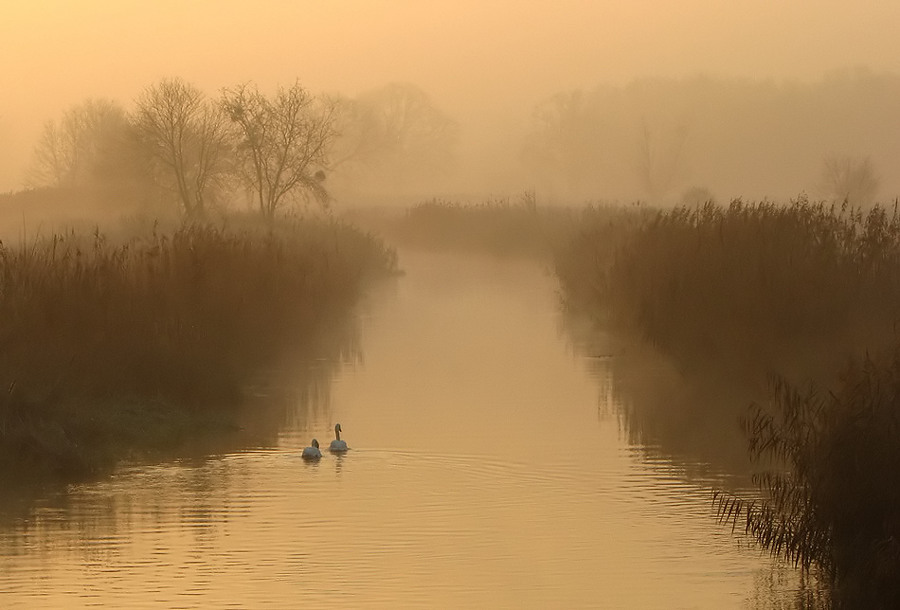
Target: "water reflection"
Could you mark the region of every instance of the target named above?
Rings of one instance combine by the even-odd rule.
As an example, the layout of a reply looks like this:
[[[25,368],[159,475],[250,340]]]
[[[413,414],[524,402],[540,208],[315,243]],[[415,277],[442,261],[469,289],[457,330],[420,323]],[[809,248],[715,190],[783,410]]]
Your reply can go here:
[[[599,387],[599,404],[619,418],[623,431],[630,443],[660,448],[664,456],[687,463],[708,464],[711,471],[722,470],[743,476],[743,481],[749,481],[750,464],[743,435],[739,423],[748,406],[764,397],[764,377],[756,384],[719,383],[716,378],[687,375],[657,351],[632,337],[623,336],[604,329],[598,329],[589,321],[578,315],[560,315],[560,328],[572,351],[583,359]]]
[[[287,427],[305,426],[306,422],[329,417],[331,386],[341,369],[362,362],[360,315],[368,305],[361,303],[359,311],[333,315],[327,331],[315,337],[305,349],[283,354],[277,364],[259,372],[248,384],[241,404],[222,406],[224,424],[215,429],[185,435],[183,441],[160,453],[141,457],[140,462],[146,464],[176,460],[185,466],[202,465],[210,457],[253,448],[270,448],[276,445],[281,431]],[[56,481],[33,481],[8,488],[0,496],[0,525],[26,517],[34,506],[64,510],[70,500],[65,486]]]
[[[598,387],[598,417],[602,420],[615,420],[623,436],[638,452],[647,468],[672,473],[678,480],[699,485],[711,506],[713,490],[726,489],[746,497],[755,497],[757,493],[750,476],[751,467],[746,448],[748,443],[740,431],[739,418],[748,404],[761,398],[760,388],[748,385],[723,387],[712,380],[685,376],[669,361],[649,346],[638,345],[636,340],[602,329],[580,315],[562,314],[559,326],[573,353],[581,357]],[[779,560],[773,560],[770,568],[755,572],[753,593],[746,601],[747,607],[761,610],[773,608],[814,609],[831,607],[826,590],[813,575],[803,573]],[[762,552],[738,531],[734,540],[751,552]]]
[[[359,336],[367,356],[344,358],[340,367],[326,362],[286,367],[257,384],[259,405],[248,405],[242,443],[200,458],[123,466],[110,479],[71,487],[67,493],[45,499],[11,526],[0,529],[0,607],[11,608],[88,606],[125,607],[295,607],[325,603],[342,607],[502,607],[716,608],[757,607],[758,586],[777,565],[755,551],[737,546],[728,530],[714,524],[706,479],[693,478],[686,466],[622,437],[614,391],[602,390],[599,407],[596,381],[583,368],[601,365],[568,354],[555,329],[557,312],[549,278],[533,267],[423,256],[405,263],[408,274],[400,283],[374,294]],[[326,452],[318,463],[304,463],[299,453],[312,437],[327,438],[337,420],[352,433],[352,450],[343,456]]]

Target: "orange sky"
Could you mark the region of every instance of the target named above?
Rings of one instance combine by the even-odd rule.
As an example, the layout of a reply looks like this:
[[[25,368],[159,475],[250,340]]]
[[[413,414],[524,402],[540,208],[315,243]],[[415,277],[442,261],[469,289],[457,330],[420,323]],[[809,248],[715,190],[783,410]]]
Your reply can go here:
[[[31,146],[43,122],[88,97],[110,97],[128,104],[142,88],[164,76],[181,76],[211,93],[239,81],[254,80],[264,87],[297,79],[312,90],[354,93],[392,81],[411,81],[423,87],[443,109],[473,131],[499,123],[501,129],[513,129],[515,121],[524,121],[536,101],[558,91],[608,82],[622,83],[641,76],[687,76],[702,72],[711,75],[816,79],[829,70],[858,65],[900,73],[900,1],[792,0],[788,3],[762,0],[479,0],[189,0],[155,0],[151,2],[113,0],[4,0],[0,9],[0,191],[18,188]]]

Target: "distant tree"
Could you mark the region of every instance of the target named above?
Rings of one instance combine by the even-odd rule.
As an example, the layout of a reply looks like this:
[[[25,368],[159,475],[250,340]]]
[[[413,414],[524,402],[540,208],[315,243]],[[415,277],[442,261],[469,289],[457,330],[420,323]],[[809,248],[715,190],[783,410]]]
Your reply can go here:
[[[288,87],[279,87],[273,97],[267,97],[253,85],[243,85],[223,91],[221,106],[235,127],[238,159],[242,177],[255,196],[261,215],[271,220],[291,195],[300,194],[326,204],[329,196],[323,183],[329,165],[328,151],[335,134],[334,128],[335,112],[333,103],[314,97],[298,83]]]
[[[100,99],[90,99],[68,109],[59,121],[49,121],[45,124],[39,140],[34,150],[32,164],[26,179],[27,184],[33,187],[52,186],[78,187],[106,180],[111,180],[122,158],[122,148],[126,146],[130,127],[124,110],[112,101]]]
[[[437,108],[425,92],[412,84],[392,83],[354,98],[341,100],[338,105],[337,126],[338,137],[334,144],[334,166],[358,179],[384,180],[396,187],[402,187],[404,183],[419,177],[429,178],[448,173],[455,161],[458,138],[458,124]]]
[[[708,188],[700,186],[694,186],[683,191],[678,200],[678,205],[688,207],[697,207],[702,206],[707,203],[716,203],[716,198]]]
[[[665,197],[675,186],[683,169],[684,158],[683,153],[688,129],[682,125],[677,126],[668,136],[660,130],[651,129],[646,120],[642,118],[638,144],[637,173],[641,185],[650,202],[657,203]]]
[[[210,101],[195,87],[177,78],[163,80],[145,90],[138,100],[134,121],[139,135],[147,150],[158,166],[158,175],[165,185],[176,193],[183,213],[189,217],[202,217],[207,211],[207,200],[212,190],[228,172],[229,148],[227,121],[218,105]]]
[[[584,194],[597,189],[602,180],[607,152],[612,144],[603,118],[592,98],[579,90],[556,95],[538,105],[534,112],[532,129],[526,138],[522,154],[523,162],[529,171],[550,181],[561,180],[564,191]]]
[[[859,158],[848,156],[835,156],[827,158],[823,163],[822,176],[822,183],[825,196],[837,201],[846,201],[852,205],[867,206],[874,202],[880,185],[880,180],[869,157]]]
[[[684,173],[684,151],[688,130],[679,105],[674,109],[647,102],[654,100],[651,87],[634,86],[621,91],[611,87],[599,87],[591,92],[577,91],[559,93],[537,105],[534,112],[532,127],[526,137],[522,152],[523,165],[529,173],[544,182],[546,187],[569,197],[593,197],[611,195],[634,197],[637,186],[650,201],[657,201],[670,193]]]

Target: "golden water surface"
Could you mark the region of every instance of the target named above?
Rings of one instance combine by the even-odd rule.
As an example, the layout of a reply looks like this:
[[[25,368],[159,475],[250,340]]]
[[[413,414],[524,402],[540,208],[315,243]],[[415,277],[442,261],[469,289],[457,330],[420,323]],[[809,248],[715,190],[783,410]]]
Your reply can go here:
[[[777,608],[781,589],[790,589],[793,574],[737,540],[713,518],[708,481],[690,479],[683,468],[625,440],[596,361],[589,367],[561,332],[553,278],[534,265],[408,254],[403,260],[407,275],[374,291],[361,313],[359,353],[343,365],[325,390],[298,394],[273,441],[199,459],[124,465],[109,478],[68,488],[0,528],[0,608],[231,608],[372,607],[473,608]],[[339,421],[352,451],[340,457],[326,453],[318,464],[304,463],[298,455],[314,436],[326,447]]]

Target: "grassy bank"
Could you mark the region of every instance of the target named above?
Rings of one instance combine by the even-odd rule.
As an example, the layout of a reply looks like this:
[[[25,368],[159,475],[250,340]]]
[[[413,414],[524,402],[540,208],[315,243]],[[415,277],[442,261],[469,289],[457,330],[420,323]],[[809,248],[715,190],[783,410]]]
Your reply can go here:
[[[720,516],[753,536],[765,548],[823,576],[841,607],[894,608],[900,599],[895,575],[900,567],[900,499],[895,475],[900,465],[900,343],[896,329],[900,316],[900,216],[895,208],[878,207],[867,212],[798,200],[786,204],[734,202],[725,209],[713,206],[665,211],[647,219],[615,249],[593,237],[591,228],[559,254],[557,272],[568,303],[597,322],[625,332],[665,356],[670,368],[665,373],[681,392],[659,393],[625,412],[631,428],[652,427],[653,441],[666,448],[684,449],[712,435],[726,436],[742,419],[750,455],[763,470],[755,476],[761,494],[755,500],[721,495]],[[638,374],[638,398],[653,378]]]
[[[740,457],[740,431],[735,424],[751,401],[765,399],[767,374],[776,373],[795,383],[830,383],[850,358],[888,347],[894,342],[900,289],[900,223],[893,211],[878,207],[869,214],[800,199],[788,204],[734,202],[726,207],[680,208],[646,215],[637,227],[610,239],[608,222],[584,222],[579,235],[557,254],[556,271],[568,308],[638,341],[613,362],[624,393],[630,429],[650,442],[666,444],[676,453],[695,452],[700,459],[714,459],[719,444],[730,464]]]
[[[217,225],[186,226],[169,232],[156,231],[115,242],[101,234],[55,234],[35,239],[20,247],[0,247],[0,463],[7,476],[40,472],[69,476],[93,472],[130,453],[166,446],[214,427],[231,425],[228,410],[239,402],[245,383],[287,352],[305,351],[316,356],[330,327],[338,327],[356,302],[367,281],[396,270],[396,256],[380,242],[344,224],[326,218],[288,219],[272,229],[234,220]]]

